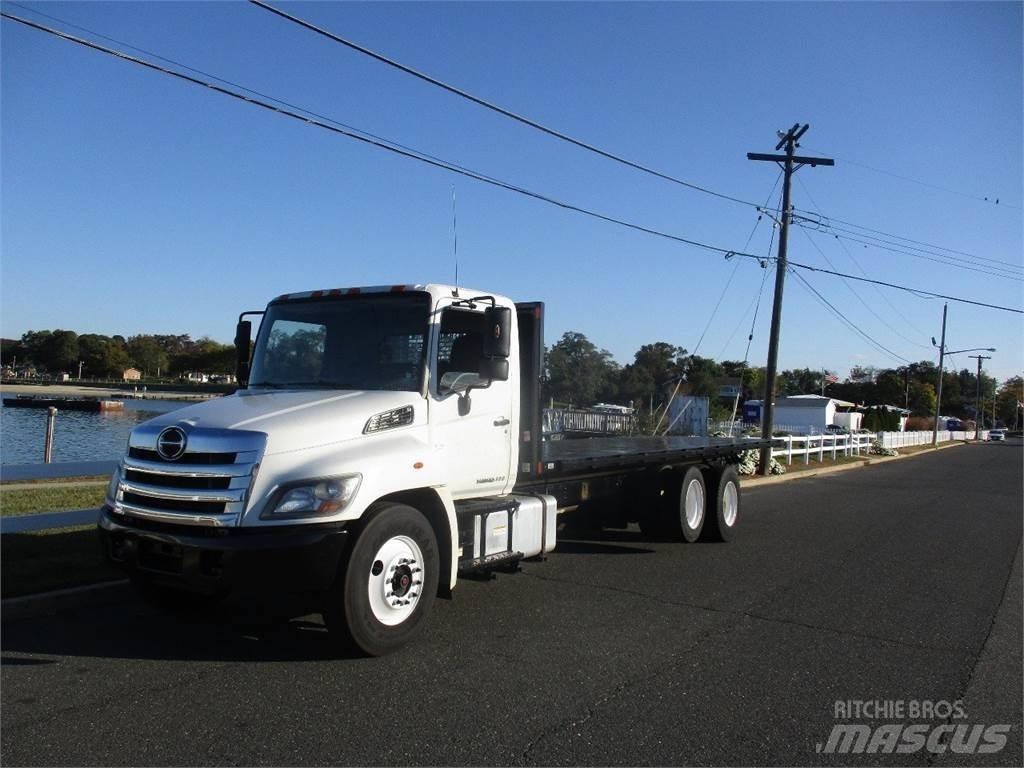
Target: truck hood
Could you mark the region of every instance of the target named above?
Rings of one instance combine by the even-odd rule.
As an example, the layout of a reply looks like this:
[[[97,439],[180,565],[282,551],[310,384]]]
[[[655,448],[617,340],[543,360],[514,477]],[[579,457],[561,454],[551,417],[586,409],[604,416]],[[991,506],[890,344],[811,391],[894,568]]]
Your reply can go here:
[[[415,392],[314,390],[242,390],[237,393],[166,413],[146,422],[147,426],[165,426],[184,423],[195,429],[235,429],[265,433],[268,437],[266,455],[316,447],[360,437],[368,419],[377,414],[408,405],[414,406],[415,423],[425,423],[424,400]]]

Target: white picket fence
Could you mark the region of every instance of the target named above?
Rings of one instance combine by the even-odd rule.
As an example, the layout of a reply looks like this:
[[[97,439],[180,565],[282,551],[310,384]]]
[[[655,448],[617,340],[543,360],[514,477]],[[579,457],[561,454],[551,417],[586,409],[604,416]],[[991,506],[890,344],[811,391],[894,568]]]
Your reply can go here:
[[[860,456],[868,453],[875,435],[867,434],[840,434],[838,435],[792,435],[773,438],[773,446],[772,455],[781,461],[784,456],[786,465],[792,464],[794,456],[802,458],[806,465],[812,458],[820,462],[827,458],[833,460],[840,456]]]
[[[880,432],[878,436],[885,448],[896,448],[918,446],[931,444],[933,439],[933,431],[924,431],[898,432]],[[959,440],[975,440],[975,431],[938,431],[938,443]],[[981,430],[980,440],[986,440],[988,436],[988,430]]]
[[[793,457],[802,458],[802,463],[806,464],[813,460],[822,461],[826,458],[833,460],[839,456],[859,456],[869,453],[873,441],[880,440],[884,448],[894,448],[909,447],[932,444],[933,435],[932,431],[915,431],[913,432],[884,432],[873,434],[807,435],[800,436],[794,435],[773,438],[773,456],[781,461],[784,456],[786,465],[793,464]],[[972,431],[938,431],[938,443],[960,440],[974,440],[976,434]],[[989,431],[983,430],[979,439],[986,440]]]

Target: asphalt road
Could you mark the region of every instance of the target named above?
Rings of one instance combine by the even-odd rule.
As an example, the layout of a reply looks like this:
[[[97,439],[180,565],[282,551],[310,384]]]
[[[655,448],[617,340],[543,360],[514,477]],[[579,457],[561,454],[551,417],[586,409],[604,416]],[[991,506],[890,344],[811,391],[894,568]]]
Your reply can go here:
[[[1021,630],[1022,446],[1016,442],[961,447],[825,477],[807,478],[745,491],[741,537],[729,544],[651,544],[635,530],[563,542],[555,556],[489,582],[461,582],[453,601],[439,601],[425,639],[395,656],[377,660],[334,658],[317,616],[295,618],[286,603],[233,599],[219,618],[169,620],[129,599],[43,618],[11,620],[3,625],[1,760],[4,765],[323,764],[988,764],[1021,765]],[[962,701],[965,716],[950,723],[1012,724],[1007,746],[997,753],[973,756],[928,753],[840,755],[817,753],[836,723],[836,700]],[[937,727],[947,722],[942,714],[914,721]],[[878,726],[904,719],[859,721]]]

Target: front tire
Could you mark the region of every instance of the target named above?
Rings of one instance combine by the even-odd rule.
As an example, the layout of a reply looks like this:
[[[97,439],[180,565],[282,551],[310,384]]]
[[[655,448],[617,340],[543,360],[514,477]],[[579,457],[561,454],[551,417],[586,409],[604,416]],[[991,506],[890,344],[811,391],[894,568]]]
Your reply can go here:
[[[381,656],[397,650],[417,637],[423,630],[436,594],[439,575],[439,559],[435,533],[426,518],[414,508],[403,504],[384,503],[372,506],[367,512],[367,519],[339,573],[337,582],[329,595],[324,617],[330,632],[345,644],[371,656]]]

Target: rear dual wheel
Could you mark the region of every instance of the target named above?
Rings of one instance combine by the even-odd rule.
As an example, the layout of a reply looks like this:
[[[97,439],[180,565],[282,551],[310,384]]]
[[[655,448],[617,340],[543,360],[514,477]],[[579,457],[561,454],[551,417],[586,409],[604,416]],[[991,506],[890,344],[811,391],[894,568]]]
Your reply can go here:
[[[740,507],[740,489],[738,472],[735,465],[729,464],[717,471],[713,470],[709,472],[708,483],[708,497],[709,503],[701,539],[707,541],[725,542],[733,539],[739,519]]]
[[[659,498],[645,509],[640,520],[641,529],[646,535],[691,543],[698,540],[711,541],[728,541],[733,538],[739,518],[740,498],[738,472],[733,464],[722,467],[701,469],[695,466],[689,467],[681,475],[677,472],[663,473],[659,478]]]

